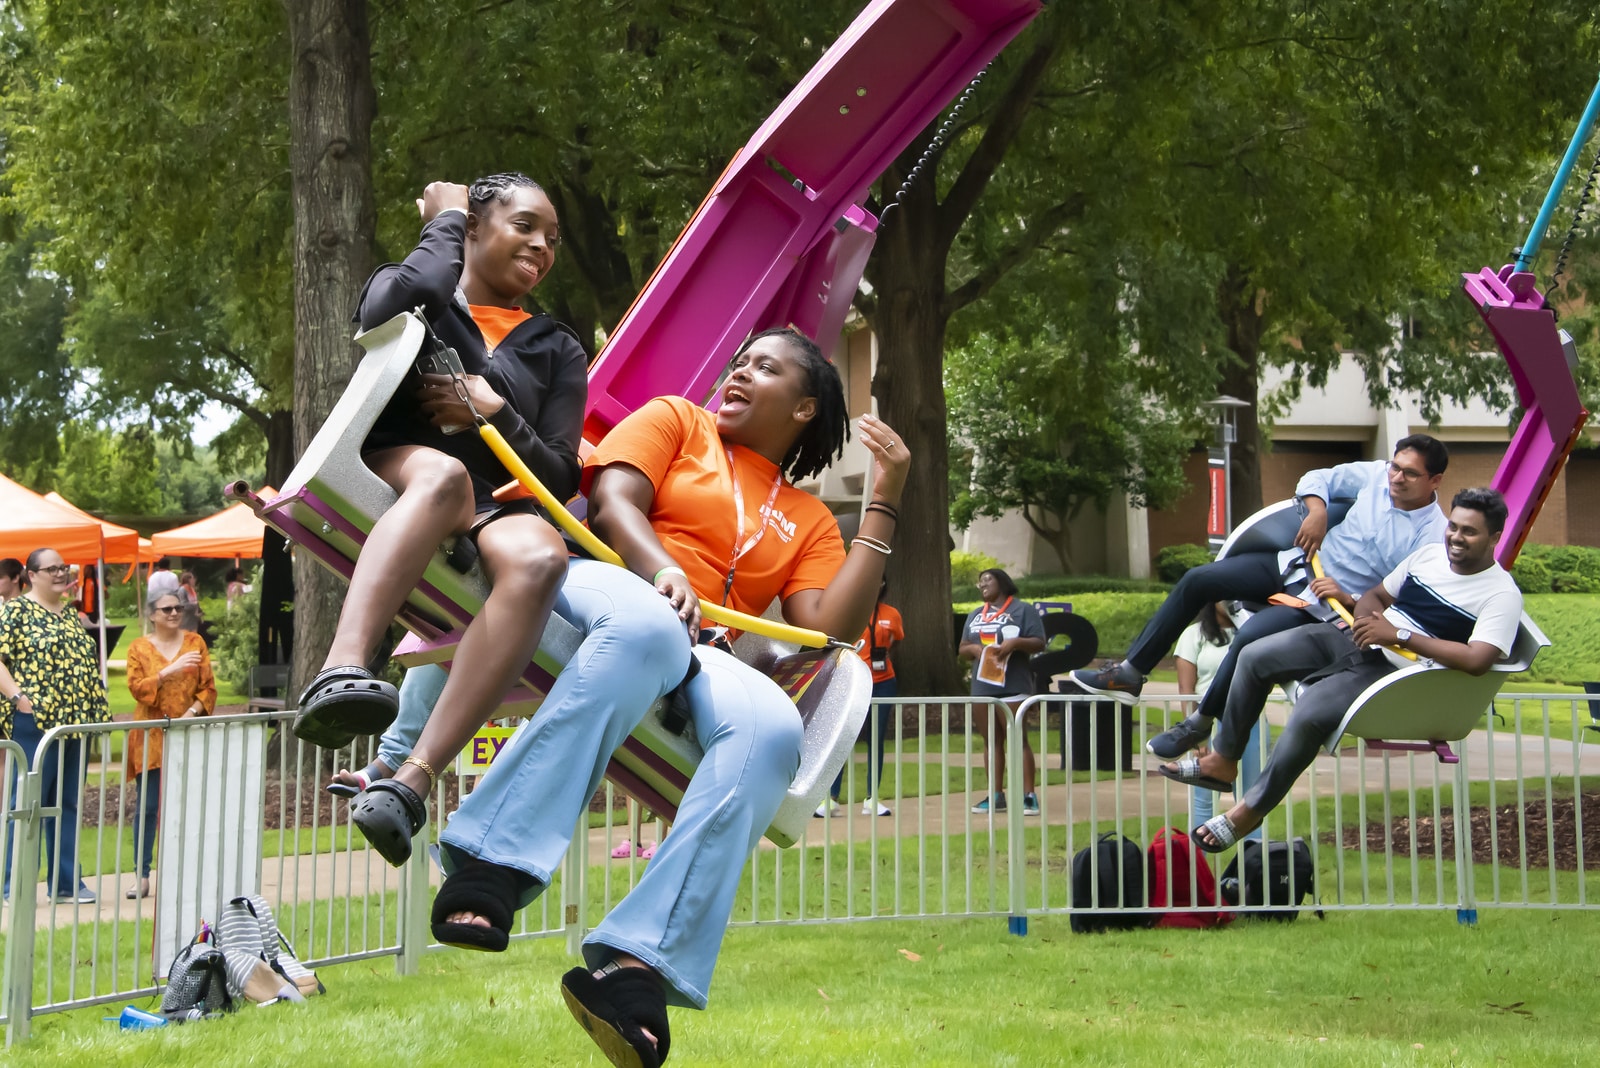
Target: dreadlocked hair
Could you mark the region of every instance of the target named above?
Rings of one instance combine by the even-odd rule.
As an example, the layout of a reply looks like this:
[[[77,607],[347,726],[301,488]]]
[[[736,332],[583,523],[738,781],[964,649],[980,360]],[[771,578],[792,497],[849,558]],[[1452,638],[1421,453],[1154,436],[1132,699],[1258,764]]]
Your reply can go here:
[[[843,386],[836,367],[826,358],[813,340],[795,329],[787,327],[767,330],[750,336],[735,355],[735,359],[744,354],[754,342],[767,337],[777,337],[786,341],[799,360],[807,380],[807,395],[816,400],[816,412],[779,466],[793,483],[819,474],[843,452],[844,443],[849,440],[849,424]]]
[[[510,199],[513,188],[524,187],[543,193],[543,187],[522,172],[507,172],[480,177],[472,183],[469,189],[469,208],[475,214],[482,215],[490,203],[507,203]]]

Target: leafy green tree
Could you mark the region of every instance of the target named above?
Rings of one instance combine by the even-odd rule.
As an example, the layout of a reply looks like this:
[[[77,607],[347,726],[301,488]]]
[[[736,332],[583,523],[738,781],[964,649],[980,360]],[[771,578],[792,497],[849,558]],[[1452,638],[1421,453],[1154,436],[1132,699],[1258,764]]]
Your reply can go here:
[[[953,449],[951,467],[951,521],[963,529],[977,516],[996,518],[1015,510],[1052,547],[1064,572],[1074,571],[1070,522],[1090,503],[1102,509],[1125,496],[1138,507],[1164,507],[1186,488],[1181,463],[1195,434],[1109,370],[1098,357],[1075,347],[1041,344],[1022,350],[1004,347],[982,336],[952,355],[945,368]]]
[[[290,217],[284,100],[287,38],[283,15],[266,5],[209,5],[133,0],[112,7],[82,0],[15,6],[15,19],[0,31],[17,58],[3,87],[5,124],[14,131],[6,160],[17,204],[34,226],[52,234],[41,265],[70,285],[73,297],[61,345],[82,377],[94,385],[82,398],[100,418],[152,419],[167,436],[186,438],[192,419],[205,402],[219,402],[241,413],[269,443],[269,469],[280,479],[294,457],[290,423],[292,346],[288,248]]]
[[[74,407],[79,384],[59,352],[68,296],[57,279],[35,267],[39,236],[19,234],[15,217],[0,214],[0,336],[6,340],[0,346],[0,464],[9,477],[30,485],[60,458],[58,431]],[[0,172],[0,194],[5,175]]]

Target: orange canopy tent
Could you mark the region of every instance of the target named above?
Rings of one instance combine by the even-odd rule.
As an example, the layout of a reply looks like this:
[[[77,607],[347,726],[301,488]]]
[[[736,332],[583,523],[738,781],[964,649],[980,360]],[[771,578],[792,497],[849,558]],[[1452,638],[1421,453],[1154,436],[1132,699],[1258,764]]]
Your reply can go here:
[[[22,561],[36,548],[54,548],[66,561],[81,563],[99,560],[102,552],[103,528],[99,521],[67,505],[53,502],[0,474],[0,557],[14,557]]]
[[[258,558],[263,557],[263,535],[266,525],[241,501],[216,514],[186,525],[152,534],[151,547],[155,557]],[[263,497],[269,498],[275,495],[275,490],[265,487],[260,491]]]
[[[81,517],[99,523],[104,541],[104,560],[109,563],[135,563],[142,559],[152,559],[149,541],[140,537],[135,530],[99,519],[80,509],[52,490],[44,495],[46,500],[68,509]]]

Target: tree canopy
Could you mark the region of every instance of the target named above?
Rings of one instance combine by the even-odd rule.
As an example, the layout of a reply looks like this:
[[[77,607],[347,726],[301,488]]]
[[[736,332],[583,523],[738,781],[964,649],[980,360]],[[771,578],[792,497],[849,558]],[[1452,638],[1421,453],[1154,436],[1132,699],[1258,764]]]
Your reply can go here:
[[[1006,432],[1040,448],[1010,465],[1028,485],[986,476],[981,484],[1038,502],[1036,520],[1125,492],[1160,500],[1177,434],[1198,403],[1221,391],[1246,398],[1268,419],[1274,402],[1257,389],[1263,368],[1287,368],[1292,385],[1322,381],[1344,350],[1359,351],[1376,400],[1405,388],[1432,404],[1473,395],[1503,397],[1504,380],[1456,287],[1458,271],[1504,260],[1592,82],[1597,22],[1589,5],[1559,0],[1533,18],[1509,0],[1388,7],[1357,0],[1244,6],[1207,3],[1050,5],[975,87],[941,143],[927,130],[878,185],[876,207],[890,202],[858,305],[879,338],[874,396],[916,456],[892,566],[911,628],[903,677],[910,692],[953,686],[943,631],[947,522],[1000,504],[960,495],[968,460],[1007,455],[998,437],[949,463],[944,351],[961,355],[948,380],[956,435],[975,447],[984,367],[1007,405]],[[14,2],[0,14],[0,323],[15,342],[0,357],[11,388],[0,400],[0,453],[14,469],[54,464],[61,440],[26,430],[73,413],[181,438],[202,404],[223,403],[241,420],[225,445],[265,447],[269,479],[283,476],[293,455],[294,392],[313,374],[328,387],[347,371],[347,346],[311,359],[295,336],[294,237],[318,191],[295,208],[291,74],[308,70],[293,28],[315,4],[213,6],[192,0]],[[793,5],[447,5],[339,0],[329,6],[360,25],[355,66],[370,63],[371,161],[365,196],[376,223],[350,222],[378,259],[403,256],[417,231],[413,200],[425,182],[520,168],[545,184],[563,217],[564,249],[537,301],[593,339],[613,327],[726,161],[860,9],[859,0]],[[1254,468],[1258,431],[1253,415],[1241,425],[1246,473]],[[1578,256],[1567,293],[1584,296],[1593,259]],[[329,291],[318,329],[346,330]],[[1585,311],[1568,320],[1586,345],[1594,329]],[[1259,490],[1248,477],[1234,483],[1243,508]],[[314,78],[299,91],[333,92]]]

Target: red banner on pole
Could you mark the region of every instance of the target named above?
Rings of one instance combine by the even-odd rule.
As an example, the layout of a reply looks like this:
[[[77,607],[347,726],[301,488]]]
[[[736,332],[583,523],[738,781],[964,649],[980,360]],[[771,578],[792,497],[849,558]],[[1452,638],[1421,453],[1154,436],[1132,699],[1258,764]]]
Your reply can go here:
[[[1207,533],[1210,538],[1225,538],[1228,533],[1226,519],[1226,483],[1225,474],[1220,458],[1211,460],[1208,469],[1208,476],[1210,488],[1210,502],[1207,518]]]

